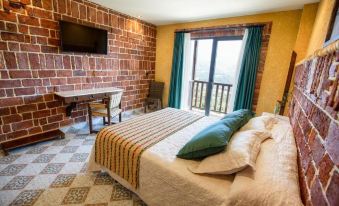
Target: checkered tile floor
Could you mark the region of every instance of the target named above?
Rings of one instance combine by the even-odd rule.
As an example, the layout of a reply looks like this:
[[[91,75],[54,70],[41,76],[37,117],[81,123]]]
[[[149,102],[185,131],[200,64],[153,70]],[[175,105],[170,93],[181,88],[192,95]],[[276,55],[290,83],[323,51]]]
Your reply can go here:
[[[66,133],[66,138],[42,143],[35,145],[13,150],[9,156],[0,158],[0,205],[23,205],[27,206],[32,205],[103,205],[128,206],[145,205],[138,196],[129,191],[110,177],[107,173],[102,172],[86,173],[86,166],[89,159],[89,154],[94,143],[95,134],[89,136],[87,127],[80,129],[69,127]]]

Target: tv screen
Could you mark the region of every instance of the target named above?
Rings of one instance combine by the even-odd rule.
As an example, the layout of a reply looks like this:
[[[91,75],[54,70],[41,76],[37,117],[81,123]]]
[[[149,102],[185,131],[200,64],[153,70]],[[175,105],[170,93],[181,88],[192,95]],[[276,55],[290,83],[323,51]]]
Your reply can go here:
[[[102,29],[94,28],[86,26],[68,22],[60,21],[60,33],[61,47],[62,51],[69,52],[83,52],[88,53],[107,54],[107,31]]]

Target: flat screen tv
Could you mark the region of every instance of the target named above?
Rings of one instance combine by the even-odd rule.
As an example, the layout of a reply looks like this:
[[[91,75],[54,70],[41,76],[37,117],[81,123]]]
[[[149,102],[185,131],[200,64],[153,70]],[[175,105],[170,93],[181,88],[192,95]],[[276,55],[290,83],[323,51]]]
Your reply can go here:
[[[90,53],[103,54],[107,54],[107,30],[100,29],[77,24],[64,21],[60,21],[60,30],[61,50],[65,52],[79,52]]]

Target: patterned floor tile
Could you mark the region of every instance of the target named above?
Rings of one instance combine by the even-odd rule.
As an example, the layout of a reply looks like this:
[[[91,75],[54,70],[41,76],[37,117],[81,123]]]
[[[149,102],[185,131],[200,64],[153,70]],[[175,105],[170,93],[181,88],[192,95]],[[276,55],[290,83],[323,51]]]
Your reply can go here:
[[[27,190],[46,189],[49,188],[49,187],[57,176],[57,174],[41,174],[36,176],[35,176],[31,182],[24,188]]]
[[[0,172],[0,176],[12,176],[17,174],[28,165],[26,164],[13,164],[9,165],[1,171]]]
[[[40,154],[44,152],[48,147],[49,146],[36,146],[30,149],[30,150],[25,153],[27,154]]]
[[[79,139],[83,140],[87,138],[88,134],[78,134],[80,135],[76,135],[73,139]]]
[[[11,206],[17,206],[22,205],[29,206],[34,205],[34,204],[42,193],[43,193],[44,190],[24,190],[18,195],[10,205]]]
[[[82,162],[69,162],[65,164],[65,165],[59,173],[62,174],[73,174],[80,173],[81,168],[82,170],[83,164]]]
[[[80,173],[86,173],[87,171],[88,166],[87,162],[85,163],[84,163],[80,171]]]
[[[109,200],[113,201],[126,200],[131,199],[131,192],[125,188],[121,185],[120,184],[116,184],[113,188],[113,193],[112,191],[111,199]]]
[[[63,204],[79,204],[84,203],[87,197],[88,193],[90,189],[90,187],[78,187],[76,188],[70,188],[63,200],[62,203]]]
[[[25,186],[35,177],[33,176],[17,176],[15,177],[8,183],[1,189],[3,190],[17,190],[25,188]]]
[[[18,175],[23,176],[32,176],[40,174],[40,173],[47,165],[47,163],[31,163],[30,165],[29,163],[27,167],[26,167],[18,173]]]
[[[96,136],[96,134],[88,135],[88,126],[82,129],[78,127],[70,129],[72,133],[66,133],[65,139],[59,140],[54,140],[12,150],[11,155],[4,158],[0,158],[0,205],[19,205],[54,206],[62,205],[63,201],[67,204],[84,205],[133,206],[144,206],[142,201],[138,197],[115,181],[106,173],[94,172],[87,172],[88,157],[91,152]]]
[[[62,163],[69,162],[70,159],[73,155],[73,153],[58,153],[51,161],[50,163]]]
[[[66,146],[59,152],[62,153],[75,153],[76,151],[79,147],[80,146]]]
[[[62,163],[51,163],[47,165],[40,173],[41,174],[55,174],[59,173],[64,166],[66,164]]]
[[[92,186],[88,194],[85,204],[106,203],[110,202],[110,199],[113,187],[110,185],[101,185],[99,186]]]
[[[36,159],[39,155],[40,154],[24,154],[22,155],[13,162],[13,164],[25,164],[30,163]]]
[[[78,174],[72,184],[71,187],[89,187],[93,186],[95,178],[96,175],[92,173],[86,173],[84,174]]]
[[[63,146],[50,146],[47,150],[42,153],[45,154],[59,154],[62,149],[65,147]]]
[[[81,144],[84,145],[94,145],[95,141],[96,140],[87,139]]]
[[[0,164],[9,164],[15,161],[15,160],[21,156],[20,154],[13,154],[15,155],[10,155],[3,157],[0,158]]]
[[[57,155],[55,154],[42,154],[38,156],[33,162],[34,163],[48,163]]]
[[[74,153],[70,160],[70,162],[85,162],[89,154],[87,153]]]
[[[6,206],[10,205],[11,201],[12,203],[14,199],[18,196],[21,191],[19,190],[0,190],[0,205],[2,206]]]
[[[95,179],[94,181],[94,185],[111,185],[115,184],[115,183],[114,179],[107,173],[105,172],[101,172],[97,174]]]
[[[68,139],[59,139],[55,141],[51,146],[66,146],[68,143],[69,142],[71,141]]]
[[[61,174],[57,176],[55,180],[54,180],[50,186],[51,188],[66,187],[70,187],[70,186],[74,180],[76,176],[75,174]]]

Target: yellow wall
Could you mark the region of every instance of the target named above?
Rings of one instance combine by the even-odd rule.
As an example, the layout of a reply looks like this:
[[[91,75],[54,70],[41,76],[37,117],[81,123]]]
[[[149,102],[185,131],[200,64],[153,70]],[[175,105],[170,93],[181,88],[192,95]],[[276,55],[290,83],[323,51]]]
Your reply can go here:
[[[300,21],[299,29],[295,45],[294,50],[297,54],[296,63],[300,62],[301,61],[308,56],[307,52],[310,41],[311,36],[317,12],[318,7],[319,3],[313,3],[315,4],[310,4],[304,5]],[[288,101],[286,104],[284,115],[287,116],[288,114],[289,101],[291,97],[292,96],[288,96]],[[292,93],[294,78],[292,78],[292,81],[290,85],[289,92],[290,93]]]
[[[297,58],[296,62],[298,62],[307,57],[307,52],[310,41],[315,20],[317,12],[318,7],[318,3],[313,3],[315,4],[310,4],[304,5],[301,18],[300,23],[299,29],[295,46],[294,50],[295,50],[297,54]]]
[[[331,17],[331,15],[335,2],[335,0],[321,0],[318,9],[316,16],[315,22],[314,23],[313,30],[307,52],[307,56],[312,55],[315,50],[322,48],[325,41],[327,32]]]
[[[281,99],[284,88],[292,50],[294,48],[299,26],[302,10],[293,10],[295,11],[290,11],[270,13],[246,16],[211,20],[178,24],[161,26],[157,28],[156,66],[155,77],[156,80],[165,82],[165,89],[164,102],[167,106],[168,94],[169,90],[168,88],[170,80],[172,59],[174,36],[175,29],[194,28],[213,26],[218,26],[230,24],[252,23],[263,22],[273,22],[269,45],[266,60],[263,77],[262,78],[257,109],[257,114],[260,114],[265,111],[269,112],[273,112],[276,101]]]

